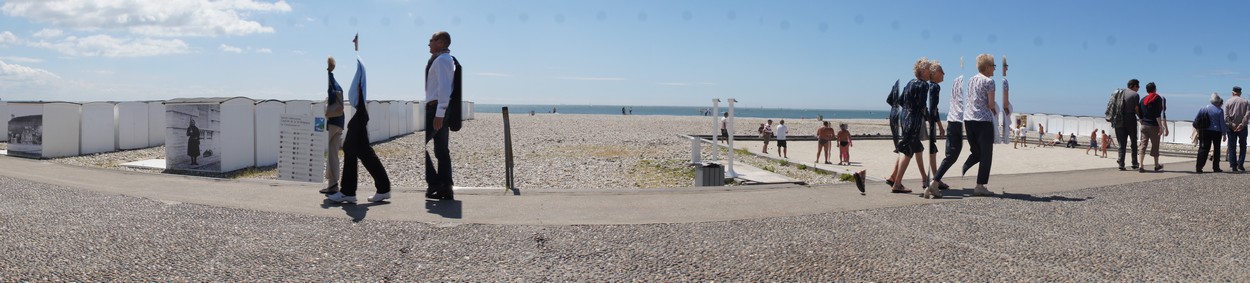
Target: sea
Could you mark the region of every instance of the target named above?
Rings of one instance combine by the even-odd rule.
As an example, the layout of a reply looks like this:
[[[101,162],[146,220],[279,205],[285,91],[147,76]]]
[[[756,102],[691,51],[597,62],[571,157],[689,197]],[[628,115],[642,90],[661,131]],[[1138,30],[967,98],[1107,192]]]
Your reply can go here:
[[[717,115],[708,107],[682,106],[633,106],[611,105],[514,105],[492,104],[475,104],[475,111],[481,113],[502,113],[502,107],[508,107],[511,114],[545,113],[578,114],[622,115],[622,107],[627,115],[660,115],[683,116],[704,116]],[[825,119],[888,119],[889,110],[859,110],[825,109],[764,108],[760,107],[735,107],[734,112],[735,117],[799,119],[814,119],[823,117]],[[729,109],[720,106],[719,111],[724,112]],[[946,119],[943,113],[942,120]]]

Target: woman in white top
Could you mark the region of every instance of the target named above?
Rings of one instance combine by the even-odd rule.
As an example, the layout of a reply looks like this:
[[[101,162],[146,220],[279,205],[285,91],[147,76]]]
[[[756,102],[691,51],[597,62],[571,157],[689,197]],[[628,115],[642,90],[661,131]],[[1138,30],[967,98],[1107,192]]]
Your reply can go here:
[[[964,124],[969,144],[970,155],[962,168],[964,175],[974,165],[979,164],[977,175],[977,184],[973,191],[973,196],[985,196],[994,195],[984,186],[987,184],[992,164],[994,136],[994,126],[992,122],[998,114],[995,108],[995,82],[991,78],[996,67],[993,56],[989,54],[981,54],[976,58],[979,74],[970,79],[965,99],[964,116]]]

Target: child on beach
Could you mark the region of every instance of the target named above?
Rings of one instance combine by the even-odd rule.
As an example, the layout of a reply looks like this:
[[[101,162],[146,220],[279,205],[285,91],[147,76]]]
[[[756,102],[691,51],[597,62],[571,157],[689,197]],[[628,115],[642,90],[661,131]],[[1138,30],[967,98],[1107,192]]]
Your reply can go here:
[[[1101,146],[1102,154],[1101,158],[1107,158],[1107,150],[1112,141],[1110,137],[1106,134],[1104,129],[1104,131],[1102,131],[1102,142]]]
[[[847,123],[840,123],[840,130],[837,134],[838,146],[840,150],[840,160],[839,165],[851,165],[849,158],[849,148],[854,145],[851,140],[851,135],[849,132]]]

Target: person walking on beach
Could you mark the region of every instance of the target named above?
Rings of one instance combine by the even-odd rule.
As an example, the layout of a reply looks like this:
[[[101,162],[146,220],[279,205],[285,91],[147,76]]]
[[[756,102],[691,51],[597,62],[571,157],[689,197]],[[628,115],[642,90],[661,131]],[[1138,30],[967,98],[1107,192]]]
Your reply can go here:
[[[903,88],[900,98],[900,124],[902,128],[898,150],[902,155],[902,159],[897,164],[896,170],[891,178],[894,182],[892,189],[892,193],[910,193],[911,191],[905,188],[902,183],[905,171],[913,158],[917,161],[917,165],[921,172],[923,187],[928,187],[927,182],[928,178],[926,170],[924,170],[922,137],[924,133],[923,123],[928,117],[926,109],[926,101],[930,84],[927,80],[929,71],[929,61],[925,58],[920,58],[913,67],[916,78],[912,80]]]
[[[787,134],[788,136],[788,126],[786,126],[784,120],[779,120],[778,125],[774,133],[776,135],[777,143],[777,152],[779,156],[788,159]]]
[[[1039,148],[1044,146],[1044,137],[1046,133],[1045,130],[1044,126],[1040,123],[1038,123],[1038,146]],[[1056,145],[1061,139],[1062,135],[1061,132],[1059,136],[1060,138],[1056,140]]]
[[[1127,89],[1124,89],[1120,95],[1120,101],[1114,101],[1108,104],[1120,103],[1118,115],[1113,115],[1111,123],[1116,135],[1116,139],[1119,143],[1117,164],[1120,170],[1125,170],[1125,158],[1126,150],[1131,148],[1131,153],[1130,157],[1132,158],[1131,169],[1139,169],[1137,144],[1138,134],[1138,119],[1140,97],[1138,93],[1140,86],[1138,79],[1130,79],[1127,84]],[[1114,111],[1114,109],[1109,109],[1109,111]]]
[[[768,148],[769,144],[772,139],[774,134],[772,120],[768,119],[766,124],[762,125],[762,130],[761,137],[763,140],[763,147],[762,152],[766,154],[768,153]]]
[[[1195,126],[1199,126],[1204,120],[1208,126],[1196,130],[1199,136],[1200,144],[1197,156],[1196,173],[1202,173],[1209,153],[1213,161],[1212,166],[1213,172],[1224,172],[1220,168],[1220,147],[1221,139],[1228,140],[1224,133],[1230,132],[1226,123],[1224,110],[1220,107],[1225,103],[1218,93],[1213,93],[1210,100],[1210,104],[1201,108],[1194,120]],[[1211,152],[1212,147],[1214,147],[1214,151],[1212,155]]]
[[[969,80],[968,93],[965,99],[964,124],[969,144],[970,154],[962,169],[963,174],[979,163],[976,184],[973,192],[973,196],[989,196],[994,194],[984,186],[988,183],[992,167],[994,136],[993,121],[998,115],[995,100],[995,84],[992,78],[995,68],[993,55],[980,53],[977,57],[977,67],[980,73]]]
[[[1159,154],[1159,143],[1162,136],[1169,136],[1165,112],[1166,110],[1166,99],[1157,93],[1156,84],[1150,81],[1146,86],[1148,95],[1139,102],[1141,131],[1141,152],[1138,158],[1142,163],[1139,172],[1146,172],[1145,163],[1145,156],[1148,148],[1150,154],[1154,160],[1154,171],[1160,171],[1164,167],[1158,162]]]
[[[437,159],[437,169],[435,169],[428,152],[426,152],[426,165],[427,198],[443,200],[454,200],[454,185],[452,163],[449,147],[449,131],[459,129],[448,126],[453,123],[459,123],[460,115],[447,115],[451,113],[458,113],[460,105],[453,103],[461,91],[461,69],[457,59],[450,54],[451,37],[447,31],[434,32],[428,44],[431,55],[426,67],[425,85],[426,113],[426,125],[425,140],[427,144],[433,140],[434,155]]]
[[[832,164],[830,160],[831,152],[830,154],[831,148],[830,144],[834,138],[835,132],[831,126],[829,121],[823,121],[821,126],[817,132],[818,145],[815,163],[819,164],[822,150],[824,151],[825,160],[824,164]]]
[[[960,74],[953,82],[951,96],[947,114],[946,139],[946,145],[945,156],[937,170],[933,176],[933,184],[930,185],[931,188],[935,187],[941,190],[946,190],[950,187],[941,180],[950,167],[954,165],[961,153],[964,141],[963,129],[964,130],[963,122],[965,102],[965,95],[964,76]],[[963,64],[961,56],[961,69]]]
[[[1250,123],[1250,103],[1241,96],[1241,89],[1238,85],[1233,88],[1232,97],[1225,102],[1224,111],[1225,119],[1227,123],[1228,133],[1227,142],[1228,162],[1232,171],[1245,171],[1244,162],[1245,162],[1247,142],[1247,124]]]
[[[839,165],[851,165],[849,154],[849,150],[854,145],[851,139],[851,135],[848,129],[848,125],[845,123],[841,123],[839,126],[840,130],[837,135],[838,146],[840,150],[840,161]]]
[[[1098,152],[1099,148],[1098,143],[1098,134],[1099,130],[1098,129],[1094,129],[1091,133],[1090,135],[1090,139],[1089,146],[1087,149],[1086,154],[1088,155],[1090,150],[1094,150],[1095,156],[1098,156]]]
[[[727,124],[728,112],[724,112],[722,117],[720,119],[720,130],[722,139],[721,140],[722,143],[727,143],[728,137],[729,136],[727,128]]]
[[[938,150],[937,143],[938,134],[945,135],[946,130],[939,122],[940,117],[938,108],[940,100],[940,83],[944,82],[944,71],[939,61],[935,60],[929,60],[929,77],[928,104],[926,120],[928,124],[929,158],[929,175],[931,176],[936,173],[938,160],[936,159]],[[930,187],[929,180],[922,180],[926,183],[924,187]]]
[[[325,177],[329,185],[319,192],[323,194],[333,194],[339,192],[339,182],[341,177],[339,153],[342,147],[342,135],[344,124],[343,90],[334,77],[333,72],[336,66],[336,60],[332,57],[328,57],[327,61],[328,85],[325,112],[327,120],[327,130],[329,139],[326,154],[327,154],[326,173]]]
[[[196,126],[194,118],[189,120],[189,125],[186,131],[186,136],[188,137],[187,148],[187,154],[191,159],[190,165],[199,165],[197,161],[200,154],[200,141],[201,133],[200,129]]]
[[[367,107],[366,80],[366,71],[358,54],[357,63],[357,70],[349,91],[349,101],[352,105],[355,113],[347,124],[347,133],[343,145],[344,156],[343,173],[340,191],[327,196],[326,201],[337,203],[355,203],[358,175],[357,160],[364,165],[365,169],[374,179],[375,186],[377,190],[376,194],[367,199],[372,202],[379,202],[390,198],[390,181],[386,171],[376,153],[370,145],[368,135],[368,123],[370,119]],[[358,53],[358,36],[352,40]]]

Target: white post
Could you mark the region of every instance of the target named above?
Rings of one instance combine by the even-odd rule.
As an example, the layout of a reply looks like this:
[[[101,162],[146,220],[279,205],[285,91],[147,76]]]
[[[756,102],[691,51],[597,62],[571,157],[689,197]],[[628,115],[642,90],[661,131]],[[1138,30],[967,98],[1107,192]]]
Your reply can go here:
[[[692,165],[699,166],[701,162],[701,142],[699,138],[691,136],[690,139],[692,144],[691,151],[691,158],[690,164]]]
[[[720,99],[715,98],[711,101],[713,102],[712,119],[713,117],[714,130],[712,134],[713,156],[713,161],[719,160],[719,148],[717,136],[719,135],[720,131],[720,127],[719,118],[720,120],[719,105]]]
[[[729,115],[726,124],[727,130],[730,134],[727,138],[727,143],[729,148],[727,173],[728,177],[733,178],[737,177],[736,173],[733,168],[735,149],[733,145],[734,121],[734,109],[733,105],[737,100],[733,98],[728,98],[728,111]]]

